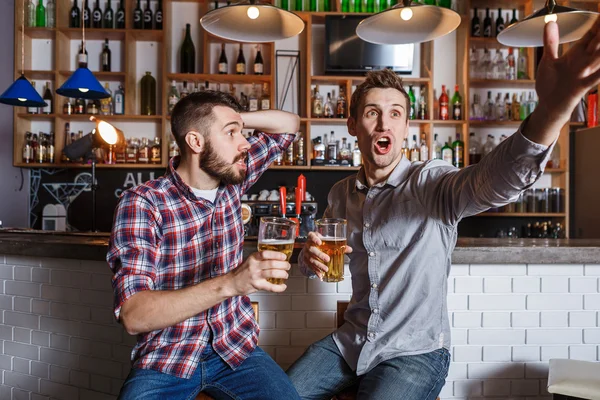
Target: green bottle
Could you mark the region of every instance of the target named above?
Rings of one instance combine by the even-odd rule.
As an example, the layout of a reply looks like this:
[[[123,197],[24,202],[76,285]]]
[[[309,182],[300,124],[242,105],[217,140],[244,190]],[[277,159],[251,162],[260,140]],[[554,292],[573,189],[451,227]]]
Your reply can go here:
[[[350,12],[350,0],[341,0],[341,6],[342,12]]]
[[[389,4],[388,0],[380,0],[379,3],[379,11],[384,11],[389,8]]]
[[[156,80],[152,77],[151,72],[146,72],[146,75],[142,78],[141,83],[141,115],[156,115]]]
[[[449,144],[450,142],[451,144],[451,137],[449,137],[449,139],[444,145],[441,150],[442,160],[447,162],[450,164],[454,163],[453,162],[453,151]]]
[[[303,0],[296,0],[295,3],[295,11],[304,11],[304,4]]]
[[[415,109],[415,103],[416,101],[412,86],[411,84],[409,87],[408,95],[410,100],[410,104],[409,119],[414,120],[416,116]]]
[[[357,13],[360,13],[361,11],[362,0],[354,0],[354,6],[353,11]]]
[[[462,140],[460,138],[460,133],[456,133],[456,140],[452,143],[453,155],[453,164],[455,167],[462,168],[464,167],[464,144]]]
[[[439,0],[438,3],[438,4],[440,7],[449,8],[450,10],[451,6],[451,0]]]
[[[310,10],[311,12],[315,12],[319,11],[319,7],[321,0],[310,0]]]
[[[39,27],[45,27],[46,25],[46,12],[45,8],[43,4],[43,0],[39,0],[38,6],[36,8],[36,26]]]
[[[328,12],[331,11],[331,1],[329,0],[324,0],[323,3],[323,10],[324,12]]]
[[[366,0],[366,10],[363,12],[373,13],[375,12],[374,1],[375,0]]]
[[[286,10],[290,11],[289,10],[289,1],[287,0],[281,0],[281,9]]]

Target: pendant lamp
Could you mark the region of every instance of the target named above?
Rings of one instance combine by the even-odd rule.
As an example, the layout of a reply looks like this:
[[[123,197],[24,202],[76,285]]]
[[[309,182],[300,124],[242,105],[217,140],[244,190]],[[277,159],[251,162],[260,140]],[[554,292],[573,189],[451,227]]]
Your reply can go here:
[[[432,40],[443,36],[453,31],[460,25],[461,19],[460,15],[451,9],[437,6],[420,4],[412,4],[412,0],[403,0],[389,9],[369,17],[360,22],[356,29],[357,36],[366,41],[377,44],[389,45],[418,43]]]
[[[111,95],[106,91],[88,68],[80,66],[59,89],[56,90],[56,93],[65,97],[89,99],[94,100],[107,98]],[[82,39],[82,52],[85,53],[85,35],[84,12],[81,13]]]
[[[558,24],[560,35],[560,43],[566,43],[578,40],[590,29],[598,17],[598,12],[587,11],[556,5],[556,0],[547,0],[545,7],[522,20],[510,25],[497,35],[497,40],[504,45],[514,47],[538,47],[543,46],[543,39],[544,27],[547,22],[554,21]]]
[[[272,5],[255,0],[247,0],[232,5],[211,10],[200,19],[201,26],[210,33],[218,37],[229,40],[241,42],[258,43],[271,42],[296,36],[304,30],[304,23],[300,17],[295,14]]]
[[[47,104],[27,79],[24,75],[24,40],[25,18],[25,1],[23,1],[22,10],[21,43],[21,76],[5,91],[0,96],[0,103],[14,106],[31,107],[42,107],[47,106]]]

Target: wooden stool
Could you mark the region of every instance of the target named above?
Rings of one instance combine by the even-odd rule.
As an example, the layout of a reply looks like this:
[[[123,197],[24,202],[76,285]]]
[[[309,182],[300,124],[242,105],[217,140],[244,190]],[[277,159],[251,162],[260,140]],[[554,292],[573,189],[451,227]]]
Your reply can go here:
[[[600,363],[596,362],[562,359],[550,359],[549,364],[548,392],[553,394],[553,400],[570,400],[593,399],[600,399]]]
[[[259,304],[260,303],[252,301],[252,306],[257,324],[259,323]],[[195,399],[196,400],[214,400],[212,397],[206,394],[201,392],[202,393],[199,393]]]

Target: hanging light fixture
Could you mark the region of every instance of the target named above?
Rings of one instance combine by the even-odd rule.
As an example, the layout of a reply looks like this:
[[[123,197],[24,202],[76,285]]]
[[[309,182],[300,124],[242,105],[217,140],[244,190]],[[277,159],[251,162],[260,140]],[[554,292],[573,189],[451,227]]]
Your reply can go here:
[[[445,35],[453,31],[460,25],[461,19],[460,15],[451,9],[432,5],[412,4],[412,0],[403,0],[389,9],[369,17],[360,22],[356,29],[357,35],[362,39],[371,43],[388,45],[418,43],[432,40]]]
[[[560,43],[566,43],[578,40],[590,29],[598,17],[598,12],[587,11],[556,5],[556,0],[547,0],[545,7],[522,20],[510,25],[498,34],[497,38],[500,43],[507,46],[516,47],[538,47],[543,46],[543,34],[545,24],[551,21],[555,21],[558,25],[560,34]]]
[[[0,97],[0,103],[14,106],[31,107],[42,107],[47,106],[47,104],[27,79],[24,75],[24,41],[25,19],[25,1],[23,1],[22,10],[21,43],[21,75]]]
[[[89,99],[102,99],[110,97],[110,95],[102,86],[90,70],[86,67],[79,66],[78,68],[56,92],[58,94],[65,97]],[[82,40],[82,52],[85,53],[85,24],[83,18],[85,13],[81,12]]]
[[[259,43],[271,42],[292,37],[301,33],[304,28],[304,23],[300,17],[295,14],[272,5],[255,0],[246,0],[236,4],[212,10],[203,16],[200,20],[201,26],[210,33],[221,38],[240,42]]]

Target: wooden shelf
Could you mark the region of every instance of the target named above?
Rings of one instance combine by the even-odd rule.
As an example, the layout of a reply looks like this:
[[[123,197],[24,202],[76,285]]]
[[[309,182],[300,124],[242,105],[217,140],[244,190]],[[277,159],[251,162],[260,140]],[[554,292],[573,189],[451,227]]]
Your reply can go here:
[[[167,79],[170,81],[174,80],[179,82],[183,81],[194,82],[201,82],[208,81],[212,83],[225,83],[242,84],[263,83],[265,82],[270,83],[272,79],[271,75],[251,75],[247,74],[243,75],[231,74],[194,74],[172,73],[167,75]]]
[[[113,40],[125,40],[125,35],[128,30],[124,29],[107,29],[89,28],[85,28],[85,34],[86,40],[102,40],[106,39]],[[82,40],[82,28],[59,28],[59,32],[65,35],[70,39]]]
[[[586,127],[586,123],[584,122],[570,122],[569,125],[571,127]]]
[[[474,216],[479,217],[553,217],[558,218],[565,217],[567,213],[518,213],[496,212],[484,212]]]
[[[535,80],[506,80],[484,79],[470,79],[471,86],[476,87],[499,87],[503,88],[512,87],[528,87],[534,90],[535,86]]]
[[[95,71],[91,71],[96,78],[100,80],[111,81],[123,81],[126,76],[126,72],[115,72]],[[75,71],[59,71],[59,75],[66,77],[70,77]]]
[[[55,71],[51,70],[26,70],[25,69],[24,74],[28,79],[33,80],[49,80],[53,81],[55,78]],[[18,72],[20,71],[15,71]]]
[[[461,125],[466,123],[468,121],[462,120],[432,120],[430,121],[424,120],[421,122],[426,123],[430,122],[435,125]],[[418,120],[411,120],[408,122],[412,123]]]
[[[17,116],[20,118],[32,120],[44,120],[53,119],[58,116],[56,115],[58,114],[35,114],[23,113],[19,113]]]
[[[148,30],[132,29],[128,31],[136,41],[145,41],[162,42],[164,35],[162,30]]]
[[[333,171],[348,172],[357,171],[361,168],[359,167],[338,166],[310,166],[310,169],[316,171]]]
[[[469,36],[469,41],[472,46],[481,47],[504,48],[508,48],[511,46],[506,46],[498,42],[497,38],[495,37],[485,38],[487,37],[475,37]]]
[[[309,122],[315,124],[340,125],[344,125],[348,122],[346,118],[303,118],[305,119],[300,119]]]
[[[342,82],[351,81],[355,83],[359,83],[365,80],[365,76],[356,76],[320,75],[310,76],[313,85],[319,83],[330,83],[336,85]],[[430,78],[410,77],[402,77],[401,75],[403,83],[411,84],[412,83],[416,84],[419,83],[425,84],[430,82]]]
[[[469,121],[470,126],[475,127],[516,127],[520,126],[523,121],[484,121],[473,120]]]
[[[560,174],[565,173],[567,172],[565,168],[546,168],[544,172],[544,173],[551,174]]]
[[[63,168],[84,169],[91,168],[91,164],[67,163],[15,163],[14,166],[16,167],[35,168]],[[120,164],[109,164],[97,163],[95,167],[102,169],[132,169],[136,168],[143,169],[160,169],[165,168],[166,164],[134,164],[130,163]]]
[[[98,115],[84,114],[74,114],[70,115],[64,114],[58,114],[57,117],[67,120],[78,121],[85,121],[94,122],[88,120],[92,116],[96,117],[96,118],[108,121],[137,121],[141,122],[148,121],[148,122],[161,121],[162,119],[162,115],[154,115],[150,116],[146,115],[104,115],[96,114]]]
[[[309,170],[312,168],[309,166],[292,166],[282,165],[284,166],[271,165],[269,168],[269,170]]]
[[[54,39],[56,30],[55,28],[50,28],[26,27],[25,30],[25,36],[36,39]]]

